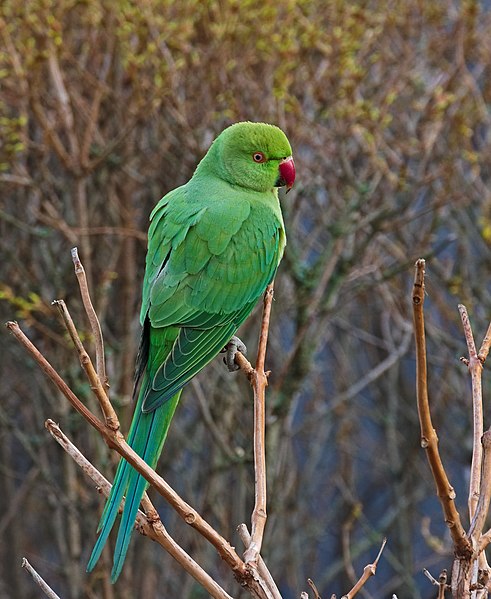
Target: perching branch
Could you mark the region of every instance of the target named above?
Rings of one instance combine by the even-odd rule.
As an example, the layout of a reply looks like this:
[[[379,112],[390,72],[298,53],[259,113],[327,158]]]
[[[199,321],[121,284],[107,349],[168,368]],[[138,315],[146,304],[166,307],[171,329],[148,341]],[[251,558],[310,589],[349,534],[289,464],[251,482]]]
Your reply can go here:
[[[49,599],[60,599],[60,598],[37,572],[31,565],[25,557],[22,560],[21,566],[27,570],[33,579],[38,585]]]
[[[449,528],[457,557],[469,559],[472,554],[472,546],[461,523],[460,516],[455,506],[455,491],[449,481],[441,460],[438,448],[438,438],[432,423],[429,402],[427,384],[427,370],[424,319],[424,302],[425,288],[424,284],[425,262],[422,258],[416,262],[414,283],[412,292],[413,318],[416,349],[416,379],[418,412],[421,430],[421,446],[425,449],[427,457],[433,476],[446,523]]]
[[[139,509],[136,519],[136,527],[139,532],[159,544],[196,580],[206,589],[211,596],[217,599],[233,599],[230,595],[213,579],[179,546],[169,534],[163,525],[158,514],[150,500],[146,497],[145,514]],[[107,479],[93,466],[53,421],[48,419],[44,424],[53,437],[93,481],[105,497],[109,496],[111,485]],[[120,512],[124,504],[124,499],[120,507]]]
[[[264,296],[262,321],[255,368],[253,368],[246,358],[238,352],[236,356],[236,361],[247,376],[253,389],[254,397],[254,456],[255,478],[255,504],[251,519],[252,528],[251,535],[251,541],[244,554],[245,563],[257,563],[261,548],[267,516],[266,507],[266,469],[265,446],[265,389],[268,383],[267,378],[268,374],[264,370],[265,359],[272,301],[273,297],[273,283],[269,283]]]
[[[256,567],[247,567],[237,554],[232,546],[214,529],[188,504],[151,468],[136,453],[126,442],[119,429],[119,422],[111,405],[102,381],[107,381],[105,373],[102,335],[98,320],[92,305],[82,265],[75,247],[72,254],[84,302],[95,335],[98,368],[96,373],[88,355],[81,342],[75,327],[66,307],[62,301],[54,302],[60,310],[67,328],[79,354],[80,360],[89,379],[93,390],[99,400],[105,419],[105,423],[98,418],[80,401],[47,360],[24,334],[16,322],[5,323],[7,327],[79,413],[100,433],[109,448],[114,449],[144,477],[170,504],[184,521],[195,529],[211,543],[233,572],[238,581],[257,599],[276,599],[274,582],[264,580]],[[264,371],[256,373],[249,364],[248,370],[254,379],[262,379],[262,405],[254,407],[259,413],[255,420],[263,424],[256,427],[255,442],[259,474],[259,491],[256,490],[256,505],[265,507],[264,423],[264,388],[266,384],[266,375]],[[258,363],[263,364],[266,345],[272,290],[272,285],[267,292],[265,300],[265,307],[258,354]],[[157,525],[160,520],[157,513],[145,496],[141,504],[148,508],[148,518]],[[256,547],[261,545],[264,526],[254,526],[254,512],[253,514],[253,528],[257,535]]]

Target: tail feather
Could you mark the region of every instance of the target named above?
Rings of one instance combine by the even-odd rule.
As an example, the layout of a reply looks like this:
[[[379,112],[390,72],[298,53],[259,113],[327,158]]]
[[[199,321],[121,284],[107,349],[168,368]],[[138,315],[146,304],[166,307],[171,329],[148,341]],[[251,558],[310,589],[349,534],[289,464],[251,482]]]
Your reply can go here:
[[[148,483],[132,466],[123,459],[119,463],[113,486],[102,515],[99,526],[100,534],[95,545],[87,567],[88,572],[92,570],[97,562],[111,530],[115,522],[123,496],[126,492],[126,497],[114,555],[114,562],[111,577],[114,583],[121,571],[128,548],[139,505]],[[152,413],[142,413],[141,408],[142,393],[140,396],[128,437],[128,443],[151,467],[155,467],[162,450],[169,426],[180,396],[180,391]]]
[[[130,474],[131,465],[122,458],[118,465],[112,487],[104,508],[98,525],[97,532],[100,533],[92,552],[87,567],[88,572],[92,571],[96,564],[100,556],[114,524],[124,495],[128,486],[128,481]],[[127,442],[131,446],[137,451],[138,450],[134,447],[139,425],[141,410],[138,402],[128,435]]]
[[[115,479],[108,499],[104,508],[102,516],[98,526],[99,535],[87,565],[87,572],[91,572],[99,559],[116,519],[123,496],[127,486],[130,465],[126,461],[121,460],[117,471],[117,475]]]
[[[126,494],[125,504],[116,542],[111,580],[115,582],[121,571],[127,552],[138,508],[144,492],[148,485],[147,481],[132,468],[130,474]],[[141,415],[140,435],[134,449],[152,468],[155,466],[161,451],[166,431],[165,420],[162,422],[162,413],[156,410],[154,413]]]
[[[107,527],[107,522],[111,521],[111,525],[108,529],[109,532],[113,525],[126,489],[129,473],[129,464],[122,458],[118,465],[109,497],[104,507],[97,529],[97,534],[101,531],[103,527]],[[133,420],[131,424],[127,439],[127,443],[132,447],[134,447],[136,433],[138,429],[138,424],[139,420],[138,415],[141,410],[135,411],[136,416]],[[109,512],[111,512],[111,516],[109,518]]]

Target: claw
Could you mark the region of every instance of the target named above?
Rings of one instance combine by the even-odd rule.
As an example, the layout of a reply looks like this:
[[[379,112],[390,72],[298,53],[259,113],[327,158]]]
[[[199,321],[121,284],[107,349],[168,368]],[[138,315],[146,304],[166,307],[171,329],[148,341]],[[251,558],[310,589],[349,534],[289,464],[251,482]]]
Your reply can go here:
[[[247,354],[247,349],[244,343],[237,337],[233,336],[223,350],[226,354],[223,360],[227,367],[230,372],[234,372],[240,369],[239,365],[235,363],[235,355],[239,350],[245,357]]]

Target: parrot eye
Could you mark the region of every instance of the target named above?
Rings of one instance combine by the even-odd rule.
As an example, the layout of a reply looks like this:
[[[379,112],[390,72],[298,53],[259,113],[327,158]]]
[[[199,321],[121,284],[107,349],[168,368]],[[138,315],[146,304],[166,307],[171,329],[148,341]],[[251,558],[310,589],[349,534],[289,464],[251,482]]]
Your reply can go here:
[[[265,155],[261,152],[255,152],[253,155],[253,160],[257,163],[262,163],[266,161],[266,159]]]

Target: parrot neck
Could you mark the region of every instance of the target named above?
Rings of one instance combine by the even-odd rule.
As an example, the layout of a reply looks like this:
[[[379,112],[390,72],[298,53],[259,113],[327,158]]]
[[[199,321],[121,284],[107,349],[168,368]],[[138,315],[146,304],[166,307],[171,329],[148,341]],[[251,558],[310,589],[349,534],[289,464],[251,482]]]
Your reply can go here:
[[[213,142],[208,151],[198,164],[192,177],[208,176],[211,174],[216,176],[219,178],[232,183],[229,179],[230,179],[221,159],[221,141],[219,137]]]

